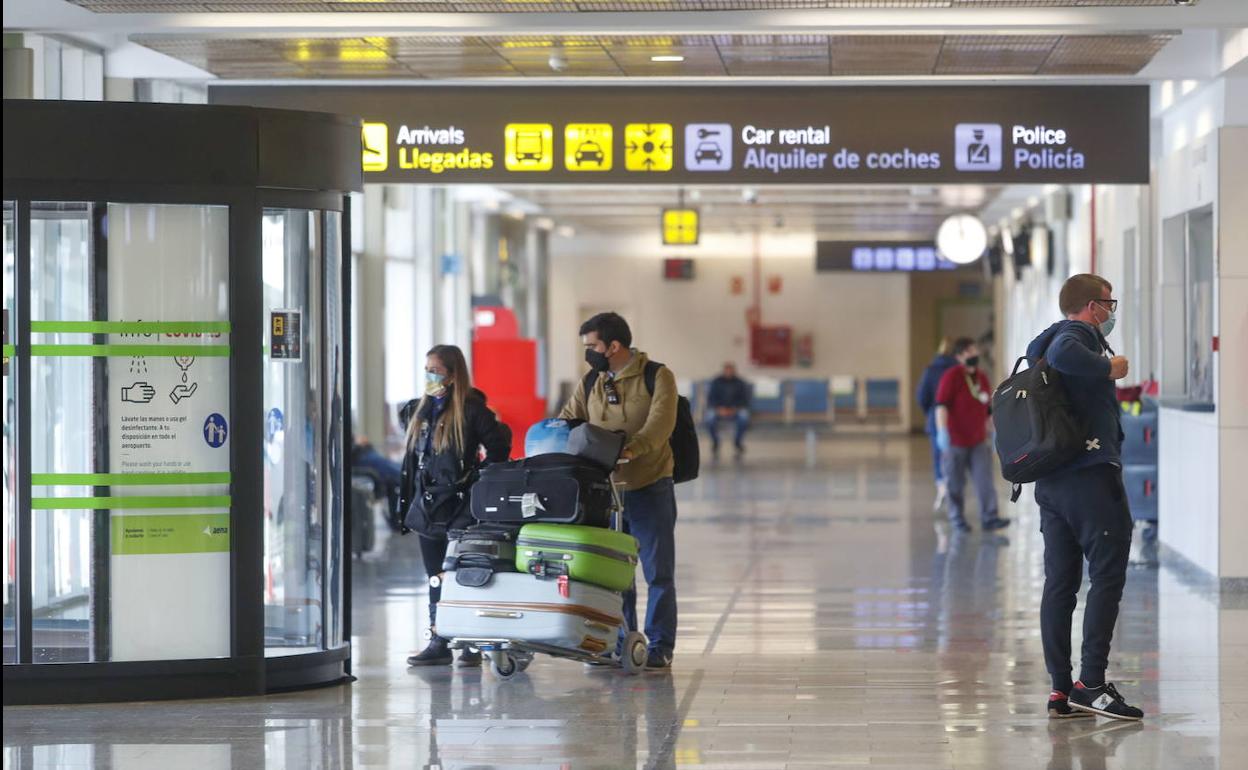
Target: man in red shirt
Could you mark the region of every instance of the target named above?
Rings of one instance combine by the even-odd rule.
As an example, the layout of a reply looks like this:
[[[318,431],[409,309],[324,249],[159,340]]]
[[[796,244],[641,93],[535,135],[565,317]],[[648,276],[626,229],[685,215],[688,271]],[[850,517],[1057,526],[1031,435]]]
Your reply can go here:
[[[979,352],[974,340],[964,337],[955,341],[952,353],[958,364],[949,368],[942,377],[936,393],[936,414],[937,442],[941,449],[947,486],[948,515],[952,526],[959,532],[970,532],[964,515],[966,478],[968,470],[980,504],[981,525],[986,532],[1007,527],[1011,520],[999,517],[992,449],[989,443],[990,424],[989,409],[992,389],[986,376],[979,368]]]

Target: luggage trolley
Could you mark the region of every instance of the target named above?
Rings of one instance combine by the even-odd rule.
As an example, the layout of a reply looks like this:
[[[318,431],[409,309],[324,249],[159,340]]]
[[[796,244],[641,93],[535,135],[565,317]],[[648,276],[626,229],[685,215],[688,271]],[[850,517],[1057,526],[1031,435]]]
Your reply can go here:
[[[643,673],[648,653],[647,638],[639,631],[630,631],[625,634],[622,646],[618,646],[620,652],[605,656],[601,653],[521,639],[480,636],[454,636],[449,638],[449,646],[454,649],[474,648],[488,656],[492,673],[501,680],[509,680],[529,667],[537,653],[603,666],[618,668],[631,676]],[[612,477],[613,518],[612,527],[615,531],[623,531],[623,505],[617,484]],[[478,617],[517,618],[521,611],[482,609],[475,610]],[[609,638],[616,639],[623,628],[623,619],[621,615],[621,624],[607,631]],[[539,577],[525,575],[537,582],[548,582]],[[566,576],[556,580],[567,581]],[[597,626],[602,631],[603,623]],[[596,621],[586,620],[587,624]]]

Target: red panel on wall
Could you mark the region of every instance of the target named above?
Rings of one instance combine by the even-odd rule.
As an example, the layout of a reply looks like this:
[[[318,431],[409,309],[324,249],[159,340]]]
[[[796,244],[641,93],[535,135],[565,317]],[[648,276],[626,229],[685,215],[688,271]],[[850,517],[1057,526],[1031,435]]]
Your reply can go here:
[[[509,308],[488,306],[490,307],[477,307],[473,309],[474,317],[474,340],[490,340],[515,339],[519,337],[518,321],[513,311]]]
[[[487,395],[489,405],[513,432],[512,458],[523,457],[524,437],[529,426],[545,417],[546,403],[537,393],[537,342],[529,339],[483,339],[479,337],[473,342],[473,384]]]
[[[751,336],[751,358],[757,366],[787,367],[792,365],[793,355],[793,337],[791,327],[785,326],[763,327],[759,326],[752,329]]]

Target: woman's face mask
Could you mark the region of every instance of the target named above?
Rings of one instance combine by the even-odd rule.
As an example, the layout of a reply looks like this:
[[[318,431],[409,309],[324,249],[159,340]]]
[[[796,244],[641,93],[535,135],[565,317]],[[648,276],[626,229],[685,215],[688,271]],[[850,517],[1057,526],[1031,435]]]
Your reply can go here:
[[[446,389],[446,375],[435,372],[426,372],[426,382],[425,391],[427,395],[436,397],[442,395]]]

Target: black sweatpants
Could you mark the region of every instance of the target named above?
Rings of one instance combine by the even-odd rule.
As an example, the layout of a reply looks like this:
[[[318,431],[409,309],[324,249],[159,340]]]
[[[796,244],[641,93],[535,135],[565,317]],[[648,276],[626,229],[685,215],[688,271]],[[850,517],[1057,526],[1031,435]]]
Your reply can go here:
[[[1071,667],[1071,625],[1083,572],[1083,561],[1087,561],[1090,586],[1086,601],[1080,679],[1093,684],[1103,682],[1127,569],[1133,525],[1122,480],[1121,468],[1111,464],[1101,464],[1037,481],[1034,496],[1039,505],[1044,543],[1045,582],[1041,607],[1041,633],[1047,669],[1053,679],[1055,689],[1069,682]]]
[[[420,535],[420,547],[427,577],[431,578],[442,573],[442,568],[449,546],[449,541],[448,537],[430,538]],[[440,586],[429,586],[429,616],[430,628],[436,627],[436,606],[440,598],[441,590]]]

